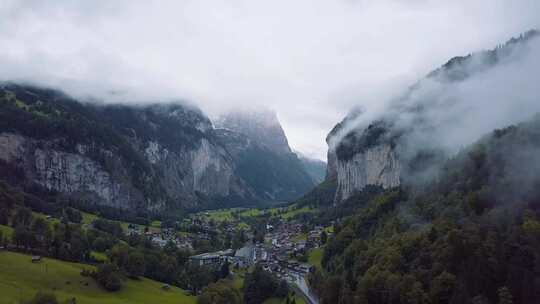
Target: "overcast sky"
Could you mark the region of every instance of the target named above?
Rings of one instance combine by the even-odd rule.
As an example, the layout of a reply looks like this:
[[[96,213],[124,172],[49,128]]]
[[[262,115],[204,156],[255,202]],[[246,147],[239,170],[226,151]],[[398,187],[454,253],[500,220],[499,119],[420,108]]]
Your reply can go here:
[[[325,135],[353,107],[360,106],[368,111],[382,108],[388,98],[454,56],[493,47],[526,30],[540,27],[540,1],[534,0],[296,0],[257,1],[253,0],[133,1],[46,1],[0,0],[0,80],[26,80],[62,88],[75,95],[92,95],[106,99],[110,93],[126,102],[149,99],[181,98],[196,104],[212,116],[227,108],[249,104],[269,107],[276,111],[293,148],[311,156],[325,159],[326,150]]]

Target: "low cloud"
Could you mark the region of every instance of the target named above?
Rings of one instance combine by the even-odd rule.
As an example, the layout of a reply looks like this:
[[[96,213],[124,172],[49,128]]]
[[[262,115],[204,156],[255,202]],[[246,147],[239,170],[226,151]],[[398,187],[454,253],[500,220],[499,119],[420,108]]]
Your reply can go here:
[[[307,155],[324,158],[326,146],[324,139],[329,130],[353,107],[361,106],[365,111],[365,117],[375,117],[387,108],[387,102],[409,84],[453,56],[490,47],[523,30],[540,26],[540,2],[533,0],[471,0],[443,1],[425,0],[403,1],[394,0],[288,1],[208,1],[204,0],[170,1],[30,1],[5,0],[0,5],[0,80],[26,81],[60,88],[75,96],[98,98],[107,101],[133,102],[178,99],[192,101],[212,116],[229,107],[260,105],[274,109],[278,114],[293,147]],[[465,93],[472,89],[463,85],[457,89]],[[487,91],[477,98],[493,98]],[[487,112],[497,117],[498,112]]]

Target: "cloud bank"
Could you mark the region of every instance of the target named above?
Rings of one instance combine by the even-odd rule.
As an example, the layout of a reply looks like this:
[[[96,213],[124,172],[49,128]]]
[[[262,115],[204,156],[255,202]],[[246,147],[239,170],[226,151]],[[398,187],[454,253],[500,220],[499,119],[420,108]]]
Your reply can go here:
[[[334,1],[312,0],[285,1],[197,0],[175,1],[30,1],[7,0],[0,3],[0,80],[23,80],[64,89],[70,94],[124,102],[163,99],[183,99],[195,103],[211,115],[232,107],[260,105],[274,109],[278,114],[293,148],[311,156],[324,158],[326,147],[324,139],[328,131],[353,107],[360,106],[370,115],[384,110],[392,96],[453,56],[489,48],[526,29],[540,27],[540,2],[536,0],[467,0],[446,1],[424,0],[403,1],[395,0],[346,0]],[[484,96],[473,95],[487,99],[493,97],[486,91]],[[464,86],[458,90],[473,90]]]

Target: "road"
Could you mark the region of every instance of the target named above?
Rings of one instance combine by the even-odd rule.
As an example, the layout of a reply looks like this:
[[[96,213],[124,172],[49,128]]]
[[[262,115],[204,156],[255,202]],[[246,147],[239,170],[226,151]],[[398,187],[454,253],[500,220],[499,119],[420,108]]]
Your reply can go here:
[[[291,282],[297,291],[299,291],[305,300],[310,304],[319,304],[319,301],[317,297],[310,289],[303,275],[296,275],[292,277],[295,279]]]

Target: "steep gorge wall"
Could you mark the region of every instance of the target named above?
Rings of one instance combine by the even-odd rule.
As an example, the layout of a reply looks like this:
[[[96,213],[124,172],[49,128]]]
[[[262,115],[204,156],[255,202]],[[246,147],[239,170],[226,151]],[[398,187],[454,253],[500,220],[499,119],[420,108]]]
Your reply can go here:
[[[351,159],[345,160],[335,159],[335,175],[337,182],[337,187],[335,201],[338,202],[349,198],[354,192],[359,191],[368,185],[376,185],[385,188],[392,188],[400,185],[401,164],[390,144],[383,144],[368,149],[361,153],[355,154]]]

